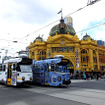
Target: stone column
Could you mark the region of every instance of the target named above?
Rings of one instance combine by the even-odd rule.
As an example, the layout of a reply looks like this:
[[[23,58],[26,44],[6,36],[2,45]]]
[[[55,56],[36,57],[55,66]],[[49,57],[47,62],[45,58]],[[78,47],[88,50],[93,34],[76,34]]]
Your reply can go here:
[[[38,61],[39,56],[38,51],[38,49],[36,49],[34,53],[36,55],[34,57],[35,61]]]
[[[93,50],[91,49],[89,49],[89,57],[90,61],[89,59],[90,69],[93,70],[94,70],[93,63]]]
[[[100,70],[99,59],[99,51],[98,48],[96,53],[97,55],[97,69]]]

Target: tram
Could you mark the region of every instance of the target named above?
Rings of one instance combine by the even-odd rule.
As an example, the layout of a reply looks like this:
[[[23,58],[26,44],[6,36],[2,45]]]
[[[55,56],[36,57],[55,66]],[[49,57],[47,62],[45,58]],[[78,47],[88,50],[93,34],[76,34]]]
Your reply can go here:
[[[7,60],[5,60],[3,64],[0,64],[0,81],[1,83],[5,83],[7,85],[15,86],[29,82],[32,82],[33,80],[32,64],[32,59],[28,59],[30,58],[23,56],[18,57],[20,58],[15,58]]]
[[[66,85],[66,86],[70,84],[71,82],[70,77],[70,73],[68,67],[69,60],[67,59],[65,59],[61,57],[54,57],[54,58],[37,61],[34,61],[33,59],[33,81],[34,83],[38,83],[42,85],[58,86],[62,86]]]

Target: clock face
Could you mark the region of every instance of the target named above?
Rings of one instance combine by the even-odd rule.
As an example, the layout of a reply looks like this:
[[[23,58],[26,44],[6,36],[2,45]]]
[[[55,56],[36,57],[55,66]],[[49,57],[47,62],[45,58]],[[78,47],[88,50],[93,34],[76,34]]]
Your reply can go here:
[[[61,41],[61,44],[64,44],[64,41]]]

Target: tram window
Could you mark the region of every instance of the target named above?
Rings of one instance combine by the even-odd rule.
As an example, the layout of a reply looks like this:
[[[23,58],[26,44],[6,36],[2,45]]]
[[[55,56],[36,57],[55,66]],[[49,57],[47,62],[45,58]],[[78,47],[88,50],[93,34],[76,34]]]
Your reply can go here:
[[[47,62],[46,66],[46,70],[50,69],[49,68],[49,64]]]
[[[3,71],[5,71],[6,67],[6,65],[3,65],[2,68]]]
[[[20,68],[19,63],[16,68],[17,71],[21,71]]]
[[[40,68],[40,64],[38,64],[38,68]]]
[[[51,71],[54,71],[54,64],[51,64]]]
[[[41,70],[43,70],[43,66],[41,66]]]
[[[51,65],[48,66],[48,71],[51,71]]]
[[[13,64],[13,68],[11,69],[15,70],[16,68],[16,64]]]
[[[0,71],[2,71],[2,65],[0,65]]]

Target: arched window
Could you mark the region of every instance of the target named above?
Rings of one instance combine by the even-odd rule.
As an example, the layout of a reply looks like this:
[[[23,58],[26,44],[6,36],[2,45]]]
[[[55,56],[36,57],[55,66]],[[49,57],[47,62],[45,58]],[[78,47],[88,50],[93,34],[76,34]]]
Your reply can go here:
[[[40,54],[45,55],[46,53],[44,50],[40,52]]]
[[[87,53],[87,50],[83,49],[82,48],[81,53]]]
[[[40,53],[40,59],[38,60],[42,60],[46,58],[46,53],[43,49]]]
[[[97,51],[93,50],[93,54],[96,54],[96,52]]]

